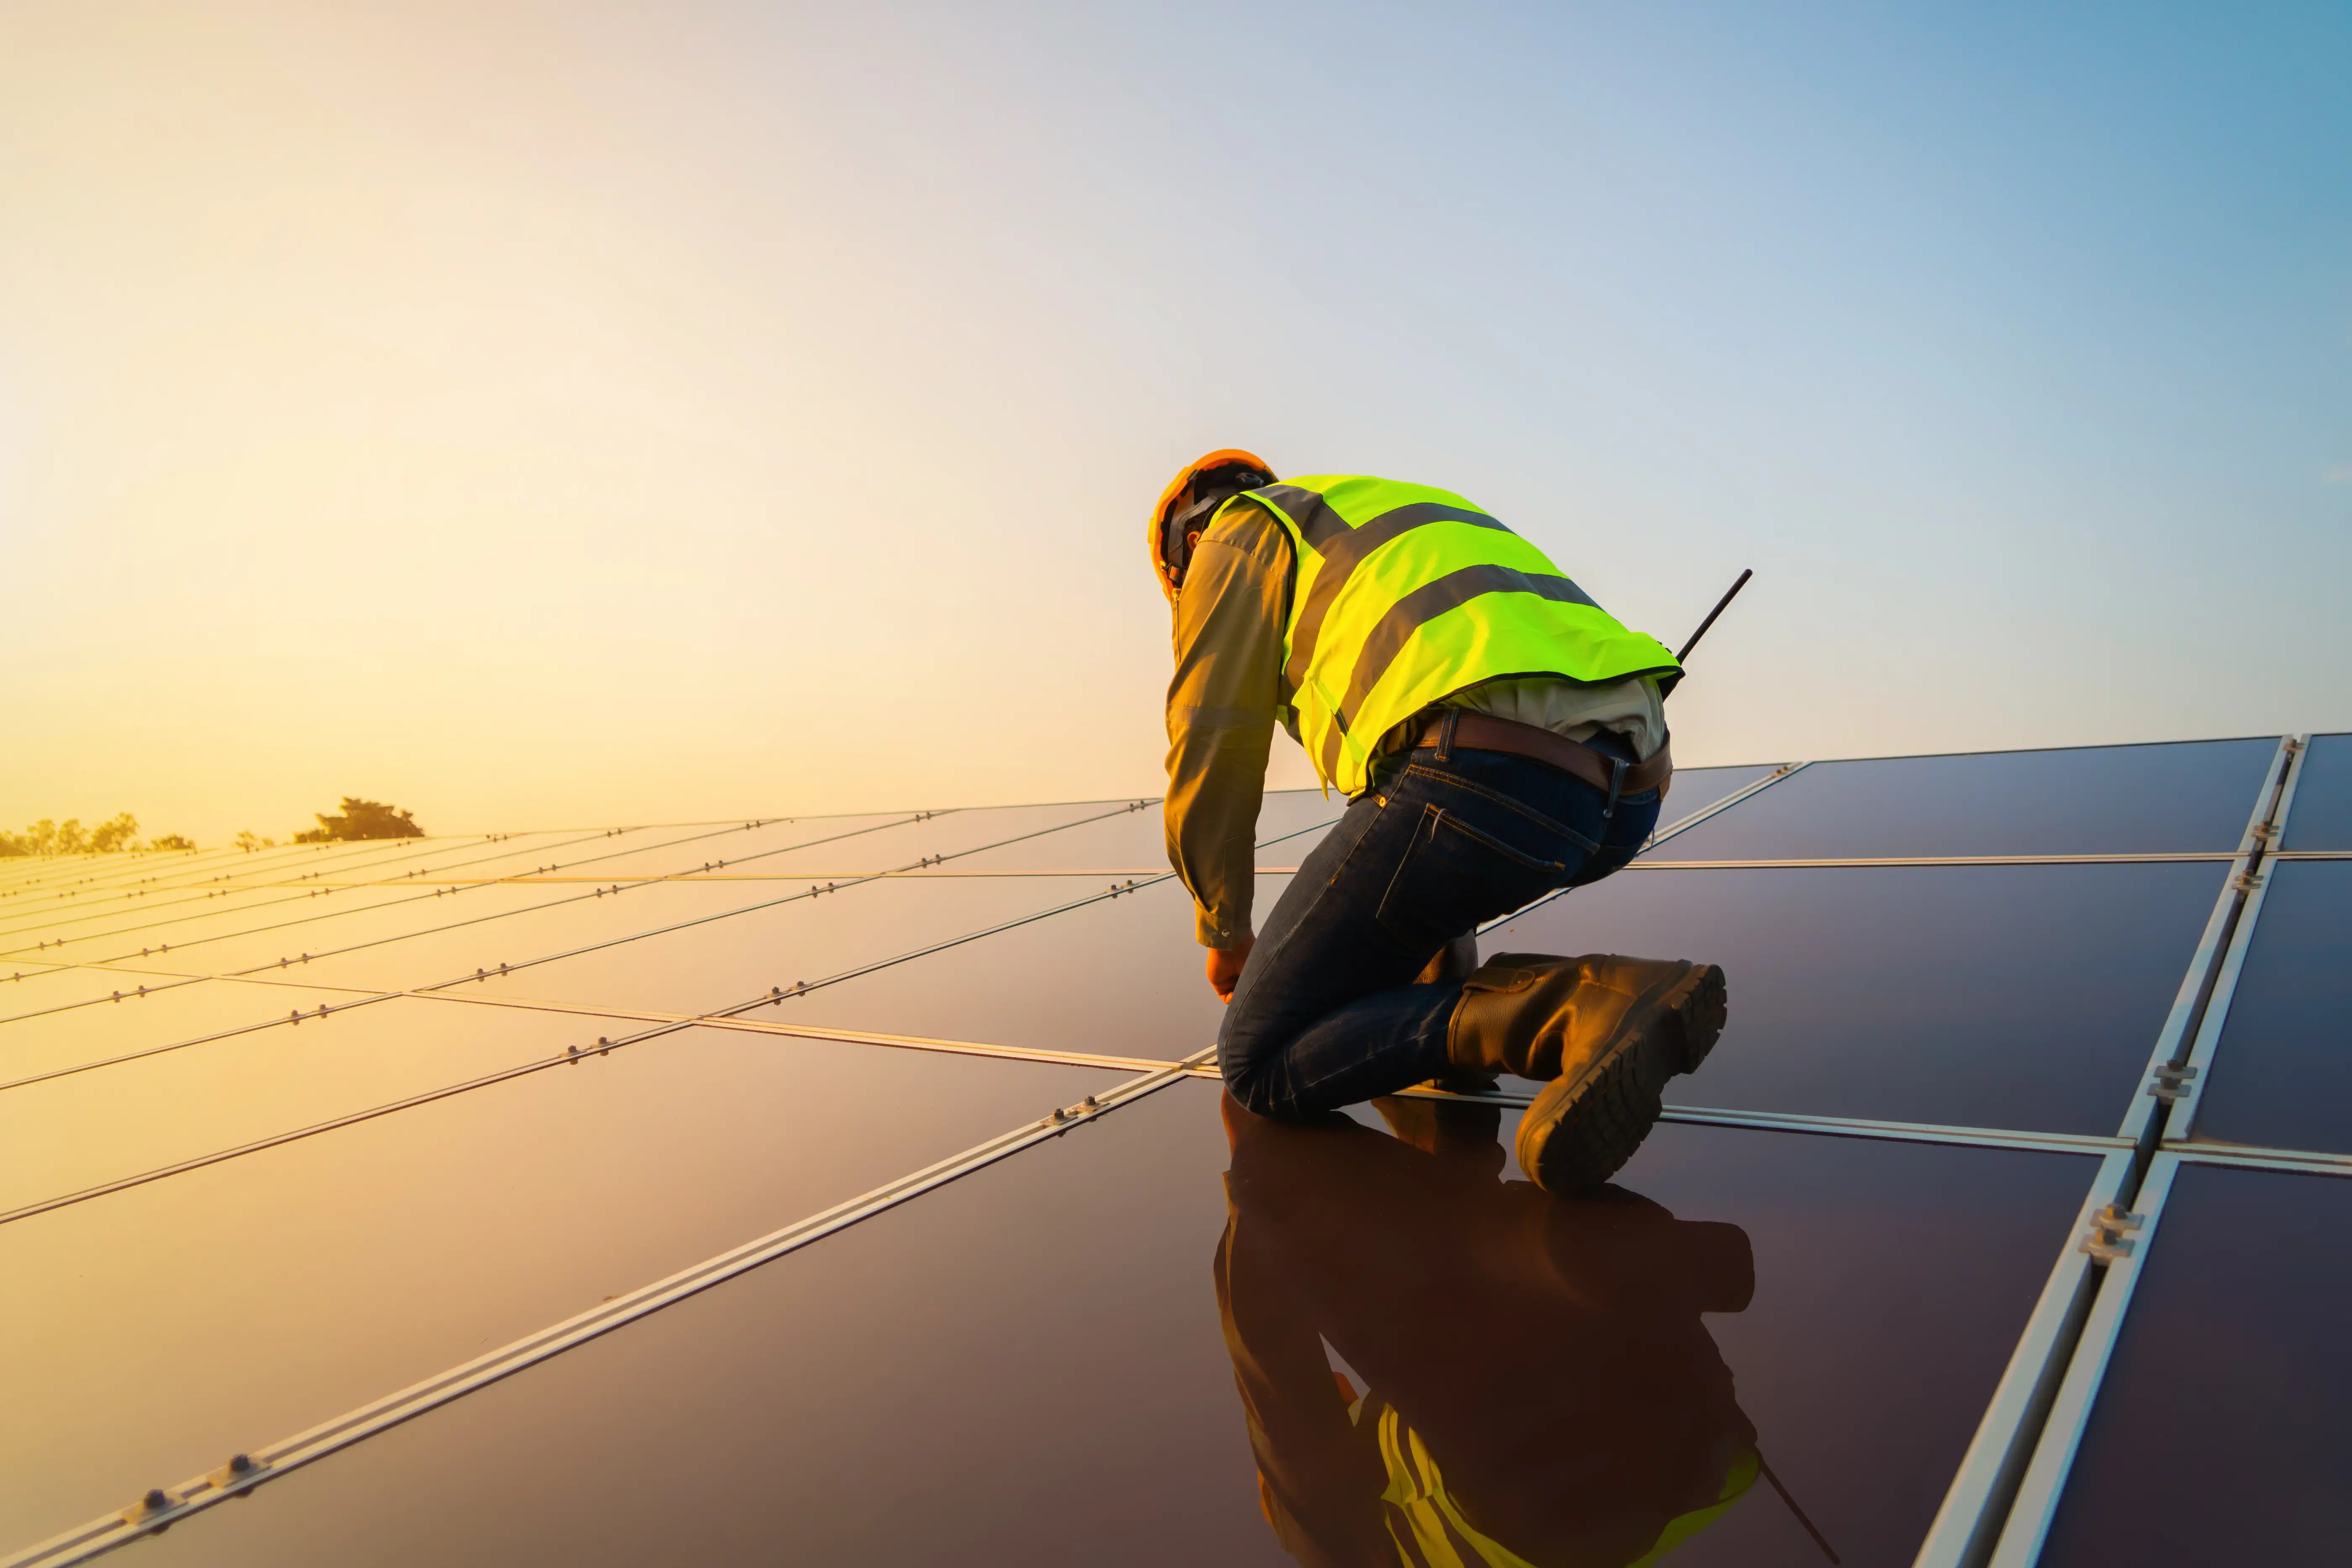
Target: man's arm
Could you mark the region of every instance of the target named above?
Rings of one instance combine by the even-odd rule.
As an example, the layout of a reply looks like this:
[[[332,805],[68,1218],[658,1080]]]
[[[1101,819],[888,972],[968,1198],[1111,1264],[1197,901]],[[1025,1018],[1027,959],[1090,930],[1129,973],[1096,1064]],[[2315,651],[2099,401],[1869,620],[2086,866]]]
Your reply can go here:
[[[1169,859],[1194,897],[1197,940],[1211,950],[1211,983],[1227,995],[1252,940],[1255,835],[1276,715],[1289,572],[1288,546],[1278,528],[1245,500],[1223,508],[1195,549],[1177,600],[1174,625],[1175,671],[1167,701],[1169,787],[1164,813]]]

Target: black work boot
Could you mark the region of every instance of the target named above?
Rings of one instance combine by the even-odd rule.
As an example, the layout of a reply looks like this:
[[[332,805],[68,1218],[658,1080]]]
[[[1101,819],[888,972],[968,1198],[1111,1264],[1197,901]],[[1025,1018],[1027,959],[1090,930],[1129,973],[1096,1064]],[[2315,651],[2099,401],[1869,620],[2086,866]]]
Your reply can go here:
[[[1429,984],[1453,980],[1465,981],[1478,970],[1477,934],[1475,928],[1443,946],[1416,977],[1414,984]],[[1465,1094],[1491,1093],[1496,1087],[1496,1075],[1491,1071],[1467,1071],[1455,1068],[1440,1077],[1426,1080],[1423,1087]]]
[[[1670,1077],[1696,1070],[1714,1045],[1727,1016],[1723,971],[1713,965],[1596,953],[1573,958],[1501,953],[1470,976],[1448,1027],[1448,1058],[1456,1072],[1506,1071],[1547,1083],[1522,1119],[1516,1147],[1521,1169],[1549,1192],[1570,1194],[1599,1188],[1633,1156],[1662,1112],[1662,1089]]]

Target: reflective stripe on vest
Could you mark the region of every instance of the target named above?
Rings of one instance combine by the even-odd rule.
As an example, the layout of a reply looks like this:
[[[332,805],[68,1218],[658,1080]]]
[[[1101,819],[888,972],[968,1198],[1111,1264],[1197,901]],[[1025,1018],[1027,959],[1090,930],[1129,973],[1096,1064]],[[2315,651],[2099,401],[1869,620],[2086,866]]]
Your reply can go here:
[[[1436,700],[1487,680],[1547,675],[1594,685],[1679,669],[1664,645],[1619,624],[1529,542],[1453,492],[1363,476],[1314,476],[1237,495],[1228,505],[1257,505],[1277,521],[1292,540],[1296,566],[1283,667],[1284,698],[1297,713],[1301,741],[1323,782],[1350,795],[1366,786],[1372,750],[1387,731]]]
[[[1402,1562],[1435,1568],[1474,1568],[1474,1563],[1486,1568],[1536,1568],[1533,1563],[1475,1527],[1448,1489],[1436,1460],[1420,1433],[1405,1423],[1394,1407],[1380,1404],[1376,1434],[1388,1484],[1381,1496],[1389,1534]],[[1760,1452],[1751,1444],[1735,1453],[1712,1502],[1668,1520],[1648,1549],[1622,1568],[1654,1568],[1669,1552],[1717,1521],[1751,1489],[1760,1471]]]

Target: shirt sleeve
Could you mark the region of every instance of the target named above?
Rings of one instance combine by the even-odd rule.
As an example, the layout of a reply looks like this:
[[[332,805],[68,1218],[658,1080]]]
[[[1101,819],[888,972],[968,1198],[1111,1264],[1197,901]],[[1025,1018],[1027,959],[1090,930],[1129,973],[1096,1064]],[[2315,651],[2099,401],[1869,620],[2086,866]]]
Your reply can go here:
[[[1279,670],[1289,588],[1289,546],[1277,526],[1244,500],[1224,507],[1196,546],[1177,599],[1174,619],[1175,671],[1166,703],[1169,785],[1164,811],[1168,858],[1194,898],[1197,938],[1204,947],[1231,948],[1250,933],[1255,875],[1255,834],[1279,700]]]

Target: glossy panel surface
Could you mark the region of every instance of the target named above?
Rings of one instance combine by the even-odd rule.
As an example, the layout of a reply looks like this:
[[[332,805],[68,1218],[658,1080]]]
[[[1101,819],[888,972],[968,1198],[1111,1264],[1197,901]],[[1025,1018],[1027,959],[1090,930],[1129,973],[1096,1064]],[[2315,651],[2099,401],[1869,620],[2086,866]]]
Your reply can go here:
[[[688,1031],[0,1227],[0,1537],[11,1550],[223,1462],[230,1453],[281,1438],[874,1187],[1126,1078],[1123,1073],[931,1056],[705,1029]],[[224,1099],[268,1091],[268,1079],[244,1073],[213,1088]],[[347,1543],[336,1530],[305,1548],[312,1561],[339,1560]]]
[[[1733,766],[1677,769],[1659,818],[1660,829],[1667,829],[1771,773],[1779,764],[1748,764]]]
[[[1848,1563],[1902,1563],[1925,1530],[2091,1177],[2080,1159],[1666,1127],[1625,1176],[1638,1198],[1561,1205],[1506,1175],[1495,1131],[1454,1131],[1438,1155],[1360,1130],[1245,1126],[1230,1157],[1213,1085],[1186,1083],[377,1437],[174,1530],[148,1551],[161,1563],[293,1563],[332,1542],[340,1561],[1285,1563],[1268,1512],[1299,1539],[1382,1548],[1381,1430],[1416,1435],[1457,1505],[1545,1561],[1626,1563],[1759,1447]],[[1674,1559],[1693,1563],[1805,1564],[1818,1552],[1766,1483],[1755,1482]],[[562,1455],[562,1507],[520,1508]]]
[[[722,860],[731,862],[800,847],[855,845],[913,821],[913,811],[802,818],[762,819],[740,824],[698,825],[635,837],[635,842],[565,863],[566,874],[625,878],[687,873]]]
[[[2272,862],[2259,921],[2235,990],[2192,1131],[2201,1140],[2352,1152],[2352,862]]]
[[[38,943],[27,956],[86,962],[131,961],[133,955],[212,953],[222,941],[240,936],[330,928],[357,913],[412,907],[435,886],[478,894],[482,879],[553,870],[565,855],[614,843],[607,836],[518,836],[493,847],[478,843],[442,847],[436,857],[373,850],[398,858],[381,865],[352,864],[349,856],[336,865],[312,866],[272,880],[268,874],[238,879],[232,885],[178,892],[94,920],[60,921],[30,934]]]
[[[37,989],[27,981],[23,990],[44,997],[52,1005],[136,984],[163,985],[184,977],[280,974],[322,956],[393,942],[413,941],[419,932],[462,926],[472,929],[478,921],[592,897],[589,888],[478,884],[443,893],[414,889],[365,902],[349,893],[303,910],[255,910],[222,921],[205,921],[176,931],[112,937],[87,951],[87,968],[51,977]],[[152,933],[171,937],[169,947],[124,950],[121,944]]]
[[[1680,859],[1810,858],[2218,851],[2235,850],[2276,747],[2274,739],[2238,741],[1817,763],[1660,847],[1659,858]]]
[[[320,1005],[339,1005],[351,999],[343,993],[292,984],[208,982],[151,992],[147,996],[18,1018],[0,1026],[0,1085],[186,1042],[284,1023],[293,1010],[314,1013]]]
[[[2352,1295],[2352,1180],[2190,1166],[2181,1169],[2148,1253],[2042,1558],[2044,1568],[2084,1565],[2335,1564],[2345,1562],[2347,1478],[2352,1476],[2352,1359],[2345,1355],[2344,1325]]]
[[[1051,836],[965,858],[954,863],[955,868],[974,870],[1077,869],[1158,874],[1168,869],[1162,804],[1154,798],[1138,807]],[[1316,791],[1276,791],[1265,795],[1256,826],[1261,863],[1292,865],[1312,847],[1321,828],[1339,818],[1347,802],[1336,795],[1328,800]]]
[[[2299,777],[2283,845],[2288,850],[2352,850],[2352,733],[2314,735]]]
[[[1629,871],[1544,905],[1481,938],[1483,952],[1612,952],[1713,962],[1727,970],[1729,1024],[1701,1071],[1669,1084],[1671,1102],[1906,1121],[2112,1134],[2125,1114],[2228,868],[2223,864],[2134,866]]]
[[[514,972],[508,979],[488,983],[488,994],[680,1012],[730,1005],[805,981],[813,987],[874,965],[893,963],[935,947],[1076,904],[1107,891],[1090,885],[1082,892],[1028,879],[976,879],[952,881],[873,880],[813,898],[803,892],[754,907],[760,890],[698,886],[624,894],[622,903],[659,891],[726,896],[709,911],[716,917]]]
[[[1213,1045],[1223,1010],[1205,980],[1188,893],[1171,879],[1075,911],[831,985],[759,1015],[783,1022],[804,1021],[887,1033],[941,1037],[1028,1047],[1172,1060]],[[1287,877],[1261,876],[1256,906],[1263,910],[1279,897]]]
[[[297,1023],[281,1016],[277,1026],[147,1058],[19,1087],[0,1094],[0,1214],[433,1090],[628,1030],[596,1018],[396,997]]]

